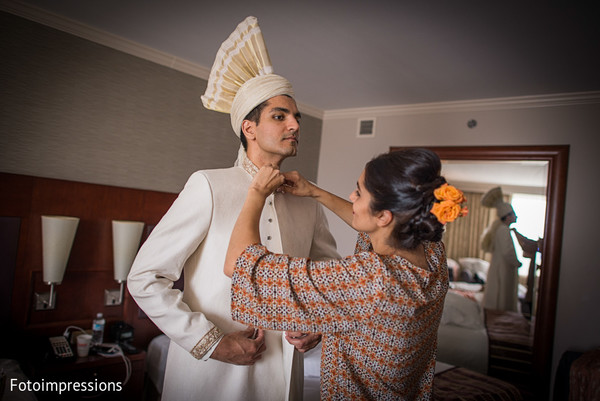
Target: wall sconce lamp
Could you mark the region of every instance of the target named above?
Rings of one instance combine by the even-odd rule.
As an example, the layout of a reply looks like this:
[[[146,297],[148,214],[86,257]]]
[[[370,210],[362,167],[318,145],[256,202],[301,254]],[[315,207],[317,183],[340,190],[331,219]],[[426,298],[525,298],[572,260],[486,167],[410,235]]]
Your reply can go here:
[[[36,293],[36,310],[50,310],[55,308],[56,295],[54,286],[62,283],[64,274],[79,221],[80,218],[64,216],[41,216],[42,226],[43,279],[43,281],[50,286],[50,292],[40,294]]]
[[[121,305],[123,300],[125,283],[129,272],[139,247],[142,233],[144,226],[144,222],[128,221],[122,221],[112,220],[114,278],[120,285],[119,290],[113,290],[105,289],[105,306]]]

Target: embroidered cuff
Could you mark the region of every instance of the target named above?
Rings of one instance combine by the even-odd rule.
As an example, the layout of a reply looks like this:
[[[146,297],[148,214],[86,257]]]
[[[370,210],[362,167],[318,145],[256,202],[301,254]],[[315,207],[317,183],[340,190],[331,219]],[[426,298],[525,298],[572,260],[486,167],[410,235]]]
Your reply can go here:
[[[197,359],[202,359],[205,354],[210,351],[213,346],[217,342],[222,338],[224,334],[219,328],[215,326],[197,343],[191,351],[192,356]]]
[[[203,361],[208,361],[211,357],[213,353],[219,344],[223,337],[222,335],[216,342],[215,342],[209,350],[205,353],[201,359]]]

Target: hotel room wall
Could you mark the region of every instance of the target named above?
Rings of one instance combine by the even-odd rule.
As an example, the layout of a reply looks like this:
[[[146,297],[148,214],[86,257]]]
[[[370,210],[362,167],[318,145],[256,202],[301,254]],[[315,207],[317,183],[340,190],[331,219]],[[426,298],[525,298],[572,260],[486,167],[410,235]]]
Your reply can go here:
[[[205,110],[200,99],[206,87],[205,80],[156,64],[4,12],[0,12],[0,70],[2,93],[0,103],[0,171],[14,173],[133,188],[179,193],[190,174],[198,169],[230,167],[236,159],[239,141],[232,131],[228,114]],[[316,179],[322,122],[319,118],[303,115],[299,156],[285,162],[286,168],[299,170],[312,179]]]
[[[483,111],[451,111],[376,117],[376,135],[368,138],[356,138],[357,120],[374,116],[347,113],[341,118],[324,118],[318,179],[319,184],[344,198],[354,189],[357,178],[366,162],[376,155],[388,151],[390,146],[446,146],[513,145],[570,145],[570,151],[558,298],[552,372],[555,372],[560,356],[567,350],[587,350],[600,346],[597,334],[600,330],[600,312],[597,307],[600,300],[597,284],[600,280],[600,266],[597,258],[590,251],[597,248],[597,235],[600,219],[594,202],[600,198],[597,175],[600,121],[600,103],[563,106],[503,109]],[[356,233],[330,215],[330,225],[343,255],[352,252]],[[475,129],[467,128],[467,122],[474,118],[478,123]]]
[[[125,292],[122,305],[104,305],[104,291],[118,289],[120,285],[114,280],[113,269],[111,220],[131,220],[144,222],[143,242],[174,200],[176,194],[37,177],[0,172],[0,231],[2,238],[0,245],[0,275],[3,279],[2,308],[0,324],[4,329],[0,335],[8,338],[0,344],[0,354],[18,359],[35,349],[40,337],[60,335],[69,325],[91,330],[92,320],[98,312],[103,313],[107,323],[105,341],[112,341],[111,328],[116,321],[124,321],[135,328],[134,345],[144,347],[160,332],[139,309],[129,294]],[[75,216],[80,219],[70,252],[62,283],[56,286],[56,307],[51,310],[37,310],[35,293],[49,292],[49,288],[42,280],[42,234],[41,215],[54,215]]]

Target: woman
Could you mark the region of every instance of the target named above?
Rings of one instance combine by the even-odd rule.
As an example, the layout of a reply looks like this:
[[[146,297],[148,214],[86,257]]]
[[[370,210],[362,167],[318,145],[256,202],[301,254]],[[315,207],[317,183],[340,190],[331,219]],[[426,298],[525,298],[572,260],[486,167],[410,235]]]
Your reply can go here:
[[[225,264],[225,273],[232,277],[232,315],[235,320],[258,328],[304,332],[319,332],[323,334],[323,353],[321,363],[321,398],[325,400],[369,399],[426,400],[431,398],[437,336],[448,280],[445,251],[441,239],[445,223],[467,212],[460,205],[465,200],[460,191],[448,186],[440,175],[441,165],[437,154],[424,149],[413,149],[381,155],[367,164],[348,202],[311,184],[294,172],[283,175],[273,168],[264,167],[254,179],[232,235]],[[359,232],[355,254],[342,259],[319,262],[270,253],[260,244],[258,221],[266,197],[279,186],[291,194],[314,197]]]

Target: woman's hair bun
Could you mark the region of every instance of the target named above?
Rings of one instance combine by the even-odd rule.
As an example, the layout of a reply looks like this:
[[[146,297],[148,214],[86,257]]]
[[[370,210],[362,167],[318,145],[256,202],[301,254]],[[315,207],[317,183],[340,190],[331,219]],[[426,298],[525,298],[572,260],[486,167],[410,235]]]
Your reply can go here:
[[[383,154],[370,161],[365,168],[365,187],[372,196],[371,207],[373,211],[389,210],[393,213],[396,221],[391,240],[393,246],[405,249],[412,249],[424,241],[440,241],[443,233],[444,227],[430,211],[434,200],[434,190],[447,181],[440,175],[441,169],[441,162],[437,154],[429,150],[421,148],[410,148],[403,150]]]

